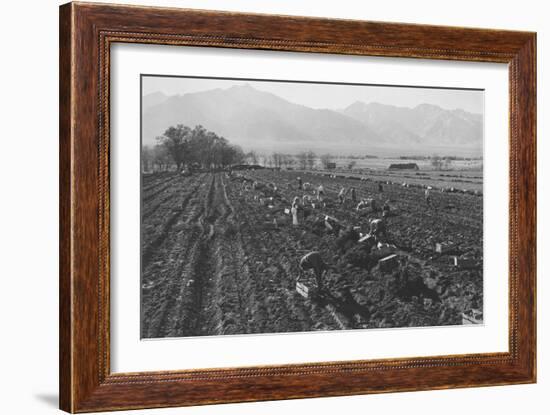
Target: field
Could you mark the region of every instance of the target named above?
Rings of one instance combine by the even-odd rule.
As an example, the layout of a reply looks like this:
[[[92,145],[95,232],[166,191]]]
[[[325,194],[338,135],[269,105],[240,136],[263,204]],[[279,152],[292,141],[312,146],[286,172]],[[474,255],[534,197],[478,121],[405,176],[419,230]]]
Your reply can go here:
[[[380,182],[391,183],[401,185],[404,183],[410,186],[418,185],[423,186],[430,186],[439,190],[443,189],[448,191],[452,190],[458,192],[475,192],[479,194],[483,193],[483,179],[481,170],[458,171],[452,170],[422,170],[418,171],[410,170],[393,170],[379,169],[373,170],[369,169],[363,170],[354,169],[353,171],[347,171],[343,169],[338,169],[335,174],[358,178],[367,177]]]
[[[474,309],[483,309],[482,244],[483,217],[480,174],[457,172],[432,174],[428,172],[369,172],[365,174],[264,170],[234,172],[196,173],[188,177],[171,173],[144,175],[142,189],[142,316],[141,333],[143,338],[286,332],[321,330],[432,326],[462,324],[462,313]],[[340,206],[336,201],[341,186],[357,188],[357,198],[375,198],[380,206],[388,200],[391,207],[386,242],[395,245],[400,264],[385,273],[377,264],[382,255],[365,252],[361,245],[326,229],[323,220],[326,214],[335,218],[345,227],[359,227],[362,234],[369,231],[369,220],[382,216],[379,211],[357,212],[351,202]],[[325,274],[326,290],[322,294],[305,297],[296,291],[299,260],[305,253],[318,250],[331,269]],[[297,176],[316,186],[324,184],[327,197],[326,206],[308,206],[298,226],[293,226],[289,215],[285,213],[295,196],[302,197],[305,192],[297,189]],[[450,242],[453,248],[447,253],[435,253],[435,244]],[[454,256],[469,259],[475,266],[454,266]],[[424,197],[424,186],[432,186],[432,206],[427,206]],[[259,184],[255,190],[249,185],[254,182]]]
[[[386,169],[390,164],[409,163],[413,163],[417,164],[420,170],[433,170],[430,159],[426,158],[408,158],[405,156],[402,158],[387,156],[376,156],[378,157],[366,158],[355,158],[341,157],[333,160],[338,168],[347,166],[352,160],[355,164],[354,169]],[[447,171],[460,171],[458,172],[479,171],[481,168],[481,159],[470,159],[466,160],[453,160]]]

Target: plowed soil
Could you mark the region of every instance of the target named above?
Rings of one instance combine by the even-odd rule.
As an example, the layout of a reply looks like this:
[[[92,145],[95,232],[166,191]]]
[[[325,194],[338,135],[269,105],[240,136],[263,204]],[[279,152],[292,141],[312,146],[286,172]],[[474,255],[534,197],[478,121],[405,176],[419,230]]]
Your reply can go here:
[[[483,308],[482,247],[482,198],[480,194],[432,191],[432,206],[426,206],[423,188],[383,182],[383,192],[378,189],[379,177],[331,177],[313,172],[275,171],[266,169],[230,175],[226,173],[198,173],[189,177],[173,174],[160,174],[144,177],[142,189],[142,300],[141,333],[144,338],[287,332],[322,330],[433,326],[462,324],[462,312]],[[379,218],[382,212],[369,210],[359,214],[351,201],[341,206],[336,200],[341,186],[357,188],[357,197],[375,198],[380,206],[388,199],[391,208],[385,242],[395,245],[400,265],[384,273],[377,265],[378,254],[365,252],[360,245],[328,231],[323,224],[325,214],[334,217],[345,227],[359,227],[362,233],[368,232],[370,219]],[[312,275],[303,280],[312,290],[305,298],[296,291],[299,259],[312,250],[319,251],[330,269],[325,275],[325,290],[317,293]],[[297,189],[297,176],[315,186],[324,185],[327,196],[326,206],[307,207],[306,217],[300,216],[300,224],[293,227],[290,216],[285,213],[294,197],[314,192]],[[476,265],[468,268],[455,267],[453,256],[472,259]],[[443,254],[435,253],[435,243],[452,242],[453,250]],[[253,180],[260,184],[261,189],[251,189]]]

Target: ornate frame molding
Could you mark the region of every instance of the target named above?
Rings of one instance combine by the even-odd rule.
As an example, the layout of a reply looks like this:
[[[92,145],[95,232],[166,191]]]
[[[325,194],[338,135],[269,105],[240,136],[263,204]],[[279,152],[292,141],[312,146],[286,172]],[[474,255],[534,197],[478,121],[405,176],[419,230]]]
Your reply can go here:
[[[60,8],[60,354],[60,407],[66,411],[77,412],[323,396],[534,382],[536,370],[535,346],[536,192],[536,36],[532,33],[336,20],[77,3],[70,3]],[[110,46],[114,43],[136,43],[254,49],[509,63],[510,85],[510,234],[509,251],[510,307],[509,352],[399,359],[310,363],[276,366],[116,374],[110,373],[110,348],[109,325],[110,278],[109,93]]]

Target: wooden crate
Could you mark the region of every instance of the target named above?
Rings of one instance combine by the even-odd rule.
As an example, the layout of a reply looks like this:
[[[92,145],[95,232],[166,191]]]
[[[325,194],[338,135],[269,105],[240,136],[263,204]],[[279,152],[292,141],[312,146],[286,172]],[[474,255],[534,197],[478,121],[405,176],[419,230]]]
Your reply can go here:
[[[379,260],[378,262],[379,268],[382,272],[387,273],[391,272],[397,268],[399,264],[398,258],[397,254],[393,254]]]
[[[309,287],[305,284],[301,282],[297,282],[296,285],[296,291],[305,298],[308,298],[309,296]]]
[[[436,243],[435,247],[435,251],[438,253],[443,254],[454,251],[456,249],[456,245],[454,243],[450,242],[443,242],[441,243]]]
[[[481,261],[473,258],[462,258],[455,256],[453,259],[454,266],[461,269],[471,269],[480,268],[481,266]]]
[[[318,290],[317,283],[314,277],[307,275],[301,278],[300,280],[296,282],[296,290],[298,294],[305,298],[312,298],[318,294]]]

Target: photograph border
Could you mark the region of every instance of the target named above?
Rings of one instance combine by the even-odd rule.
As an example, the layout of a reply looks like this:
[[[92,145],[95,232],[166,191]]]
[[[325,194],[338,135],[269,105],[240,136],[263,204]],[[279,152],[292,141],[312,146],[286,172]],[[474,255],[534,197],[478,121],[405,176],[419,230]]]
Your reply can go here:
[[[143,160],[143,120],[144,116],[143,107],[143,82],[145,77],[160,78],[209,80],[224,81],[283,83],[335,86],[369,87],[392,88],[433,89],[437,90],[458,91],[468,91],[485,92],[485,88],[452,87],[420,85],[363,83],[351,82],[319,81],[253,78],[245,77],[241,78],[237,77],[207,76],[163,74],[140,73],[140,162],[139,166],[140,184],[140,270],[139,286],[143,285],[143,268],[142,264],[143,254],[143,221],[142,217],[143,209],[143,178],[144,174],[142,170]],[[204,335],[204,337],[262,335],[308,333],[308,334],[332,331],[342,331],[342,329],[333,329],[330,330],[290,331],[274,332],[250,333],[241,333],[217,335],[211,334]],[[143,291],[140,287],[140,340],[178,339],[192,338],[197,336],[142,337],[143,311]],[[483,287],[482,296],[484,300],[481,309],[483,315],[485,315],[485,295]],[[483,118],[482,128],[485,130],[485,114],[480,114]],[[429,327],[460,327],[457,325],[449,325],[447,326],[426,326]],[[372,327],[367,329],[346,329],[349,330],[372,330]],[[406,328],[398,326],[396,327],[388,327],[389,329],[400,328]],[[482,143],[482,154],[484,154],[484,143]],[[485,325],[485,320],[478,325]],[[423,326],[414,326],[411,328],[419,328]],[[482,231],[482,236],[485,231],[483,226]]]
[[[527,32],[252,14],[151,7],[80,3],[70,3],[60,7],[60,400],[60,408],[69,412],[83,412],[328,396],[527,383],[536,382],[536,33]],[[509,201],[509,352],[411,358],[334,362],[309,362],[287,365],[133,373],[110,373],[110,195],[109,190],[110,46],[114,43],[129,43],[291,51],[298,52],[508,63],[509,67],[509,149],[510,178]]]

